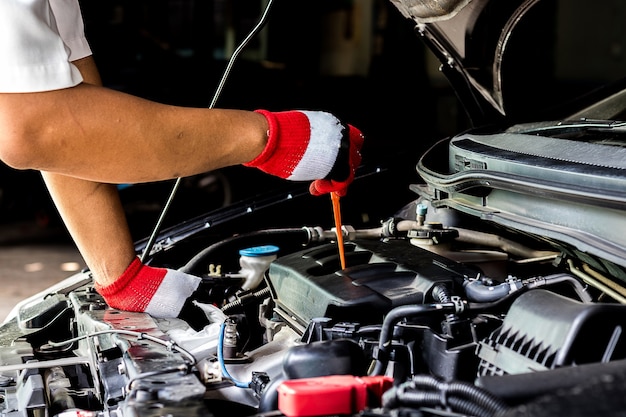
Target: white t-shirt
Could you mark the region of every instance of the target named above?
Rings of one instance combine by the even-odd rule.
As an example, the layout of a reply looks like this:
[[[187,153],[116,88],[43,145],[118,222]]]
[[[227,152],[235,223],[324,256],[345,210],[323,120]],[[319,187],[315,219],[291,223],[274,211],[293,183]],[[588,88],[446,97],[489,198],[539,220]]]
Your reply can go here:
[[[84,34],[84,27],[78,0],[0,0],[0,92],[33,92],[55,90],[74,86],[82,82],[82,77],[72,61],[91,55],[91,50]]]

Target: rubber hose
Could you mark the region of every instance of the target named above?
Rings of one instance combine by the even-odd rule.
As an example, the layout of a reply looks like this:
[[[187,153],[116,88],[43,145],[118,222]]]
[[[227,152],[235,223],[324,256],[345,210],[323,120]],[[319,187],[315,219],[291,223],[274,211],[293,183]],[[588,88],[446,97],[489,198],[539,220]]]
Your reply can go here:
[[[277,229],[271,229],[256,231],[244,234],[233,236],[215,243],[207,247],[198,253],[179,269],[182,272],[191,273],[203,263],[205,258],[215,251],[229,245],[248,239],[267,236],[278,236],[301,235],[303,243],[308,243],[309,235],[307,231],[301,228],[281,228]]]
[[[445,304],[432,304],[410,305],[397,307],[391,310],[386,316],[384,320],[379,340],[378,355],[372,375],[381,375],[385,372],[385,367],[388,361],[387,356],[388,353],[386,348],[393,336],[393,330],[396,323],[407,317],[430,313],[436,313],[440,314],[444,313],[454,312],[455,305],[450,302]]]

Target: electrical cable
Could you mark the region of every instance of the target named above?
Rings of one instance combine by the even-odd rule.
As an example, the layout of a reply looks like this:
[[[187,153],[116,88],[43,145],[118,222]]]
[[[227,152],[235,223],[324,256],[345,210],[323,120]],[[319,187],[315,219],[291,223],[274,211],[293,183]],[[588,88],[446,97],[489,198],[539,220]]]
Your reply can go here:
[[[163,375],[171,373],[180,372],[183,376],[186,371],[183,367],[174,367],[176,368],[171,368],[155,371],[151,371],[142,373],[137,375],[129,380],[125,387],[127,393],[131,392],[132,386],[137,381],[141,379],[146,378]]]
[[[129,330],[111,329],[107,330],[102,330],[79,336],[59,342],[48,341],[48,345],[54,347],[58,347],[73,343],[81,340],[106,334],[118,334],[137,337],[138,340],[147,340],[163,346],[172,351],[177,351],[189,361],[189,365],[192,366],[196,365],[196,359],[190,352],[176,344],[175,342],[161,339],[142,332],[138,332]]]
[[[398,385],[385,392],[382,399],[383,407],[389,408],[410,407],[442,407],[455,413],[460,413],[477,417],[491,417],[509,409],[508,405],[498,397],[485,390],[470,383],[461,381],[447,382],[430,375],[415,375],[411,380]]]
[[[223,353],[224,338],[225,332],[226,322],[223,322],[220,329],[217,346],[217,356],[221,371],[223,376],[227,379],[233,382],[237,387],[242,388],[250,388],[251,382],[243,382],[239,381],[232,377],[226,368]]]

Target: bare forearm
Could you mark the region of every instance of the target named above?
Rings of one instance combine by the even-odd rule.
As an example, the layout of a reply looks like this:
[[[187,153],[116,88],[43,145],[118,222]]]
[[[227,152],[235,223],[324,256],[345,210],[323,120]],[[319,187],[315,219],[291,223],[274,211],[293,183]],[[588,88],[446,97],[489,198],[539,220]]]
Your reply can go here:
[[[49,171],[91,180],[114,183],[154,181],[190,175],[251,160],[263,150],[266,142],[267,123],[262,115],[246,111],[176,107],[160,104],[101,87],[83,84],[73,88],[42,93],[18,94],[0,94],[0,128],[2,132],[0,149],[8,163],[17,167]]]

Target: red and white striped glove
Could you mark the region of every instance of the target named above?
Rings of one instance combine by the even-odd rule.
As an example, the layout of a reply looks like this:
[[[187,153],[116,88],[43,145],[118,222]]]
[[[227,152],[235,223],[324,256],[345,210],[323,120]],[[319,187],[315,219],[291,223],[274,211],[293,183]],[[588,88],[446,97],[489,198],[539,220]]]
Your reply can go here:
[[[112,283],[107,285],[102,285],[97,282],[93,286],[111,307],[121,310],[136,312],[145,312],[156,317],[178,317],[187,300],[199,286],[201,281],[199,277],[186,274],[177,270],[157,268],[143,264],[139,258],[135,258],[121,276]]]
[[[343,123],[330,113],[318,111],[297,111],[271,112],[264,110],[255,110],[265,116],[269,125],[268,143],[262,153],[253,160],[243,165],[257,168],[269,174],[293,181],[313,181],[309,187],[311,194],[318,195],[334,192],[343,197],[350,183],[354,180],[355,172],[361,162],[361,153],[364,137],[357,128]]]

